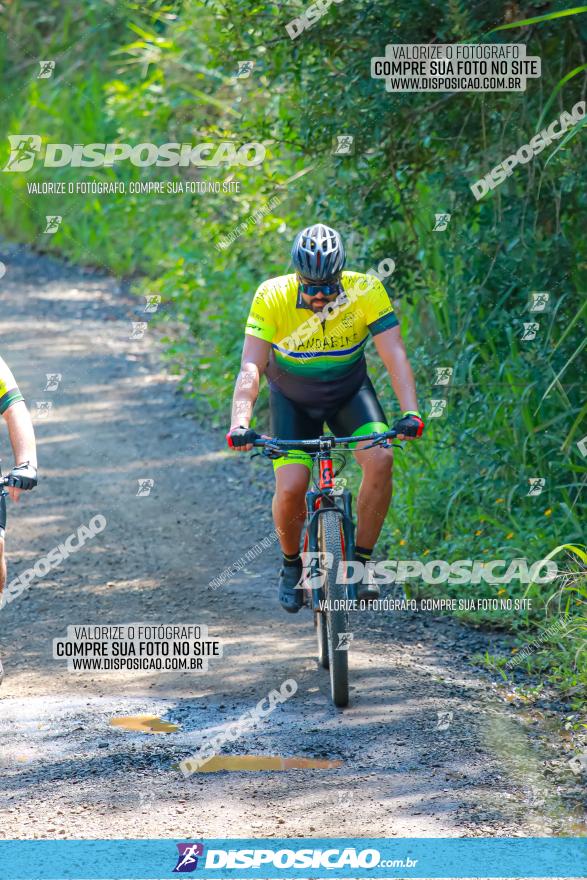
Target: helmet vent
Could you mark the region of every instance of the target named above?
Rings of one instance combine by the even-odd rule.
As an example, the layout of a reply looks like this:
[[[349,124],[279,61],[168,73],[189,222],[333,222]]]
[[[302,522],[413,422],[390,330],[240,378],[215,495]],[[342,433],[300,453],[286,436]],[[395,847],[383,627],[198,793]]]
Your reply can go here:
[[[295,239],[292,251],[292,261],[296,271],[308,278],[318,280],[326,280],[339,274],[345,265],[346,257],[341,235],[335,230],[322,224],[316,224],[302,230]]]

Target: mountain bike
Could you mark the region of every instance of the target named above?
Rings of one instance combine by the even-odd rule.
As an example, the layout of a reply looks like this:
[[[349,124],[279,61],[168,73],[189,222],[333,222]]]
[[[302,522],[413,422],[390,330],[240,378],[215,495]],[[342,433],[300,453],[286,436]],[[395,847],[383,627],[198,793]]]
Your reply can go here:
[[[354,559],[355,529],[352,511],[352,494],[346,487],[338,485],[336,481],[346,464],[345,453],[334,451],[339,447],[348,448],[351,443],[370,441],[362,450],[380,446],[388,447],[397,434],[394,430],[359,437],[337,437],[326,435],[310,440],[287,440],[259,437],[252,444],[262,449],[262,454],[269,458],[287,457],[289,450],[303,450],[313,458],[312,487],[306,492],[306,520],[303,533],[304,569],[300,588],[304,590],[304,602],[313,612],[317,635],[319,664],[329,670],[331,697],[337,707],[347,707],[349,699],[348,668],[348,652],[351,635],[348,622],[348,607],[357,601],[358,591],[356,583],[347,583],[344,561]]]

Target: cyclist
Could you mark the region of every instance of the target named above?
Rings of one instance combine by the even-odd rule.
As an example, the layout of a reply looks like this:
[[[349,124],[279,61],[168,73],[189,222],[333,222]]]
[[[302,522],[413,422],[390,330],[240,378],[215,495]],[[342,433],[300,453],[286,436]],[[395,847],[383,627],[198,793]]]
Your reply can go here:
[[[3,416],[8,429],[11,446],[16,464],[9,473],[8,492],[12,501],[18,501],[21,491],[33,489],[37,484],[37,465],[35,437],[31,418],[22,395],[10,370],[4,360],[0,357],[0,412]],[[4,550],[4,537],[6,525],[6,504],[4,494],[0,498],[0,595],[4,589],[7,571]],[[0,659],[0,684],[3,678],[3,667]]]
[[[235,387],[228,444],[238,451],[250,451],[255,434],[249,427],[262,373],[266,375],[270,386],[271,435],[284,439],[311,439],[322,435],[324,422],[335,435],[357,436],[388,430],[386,419],[367,372],[364,351],[370,334],[388,372],[403,415],[394,425],[400,439],[411,440],[422,435],[424,425],[418,409],[414,379],[390,299],[382,283],[374,276],[345,270],[345,249],[339,232],[321,223],[303,229],[296,237],[290,252],[295,273],[268,279],[255,292],[246,327],[241,366]],[[305,498],[313,460],[301,450],[274,461],[276,487],[273,503],[273,515],[284,558],[279,577],[279,601],[285,610],[296,613],[303,604],[303,591],[296,589],[301,577],[300,537],[305,517]],[[363,451],[358,440],[354,455],[363,473],[357,504],[356,560],[365,564],[369,561],[389,507],[392,491],[392,449],[379,447]],[[358,592],[361,599],[377,598],[380,588],[366,577]]]

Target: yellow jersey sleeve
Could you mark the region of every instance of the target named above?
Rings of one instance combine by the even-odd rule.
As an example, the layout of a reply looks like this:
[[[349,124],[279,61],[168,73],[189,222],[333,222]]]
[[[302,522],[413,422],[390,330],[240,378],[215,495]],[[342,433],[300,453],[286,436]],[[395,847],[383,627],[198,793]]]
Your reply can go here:
[[[0,414],[2,414],[13,404],[24,399],[17,386],[15,378],[4,360],[0,357]]]
[[[272,343],[276,332],[275,319],[272,313],[270,298],[270,290],[264,282],[258,288],[253,299],[246,325],[245,333]]]
[[[373,275],[363,276],[368,279],[364,295],[359,298],[358,306],[365,313],[365,321],[372,335],[376,335],[390,328],[399,325],[389,296],[382,282]]]

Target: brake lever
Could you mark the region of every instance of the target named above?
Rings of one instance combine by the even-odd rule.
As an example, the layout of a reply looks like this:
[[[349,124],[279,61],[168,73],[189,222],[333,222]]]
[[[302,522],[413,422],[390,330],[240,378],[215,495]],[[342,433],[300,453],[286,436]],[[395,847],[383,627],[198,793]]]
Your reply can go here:
[[[276,446],[266,443],[261,454],[271,459],[274,459],[282,457],[287,457],[288,453],[288,450],[283,450]]]
[[[365,450],[379,446],[383,448],[390,448],[390,443],[386,440],[375,440],[365,447],[362,447],[363,450]]]
[[[371,443],[365,447],[362,447],[363,451],[374,447],[389,448],[395,447],[398,448],[403,449],[402,443],[390,443],[388,439],[381,440],[376,440]]]

